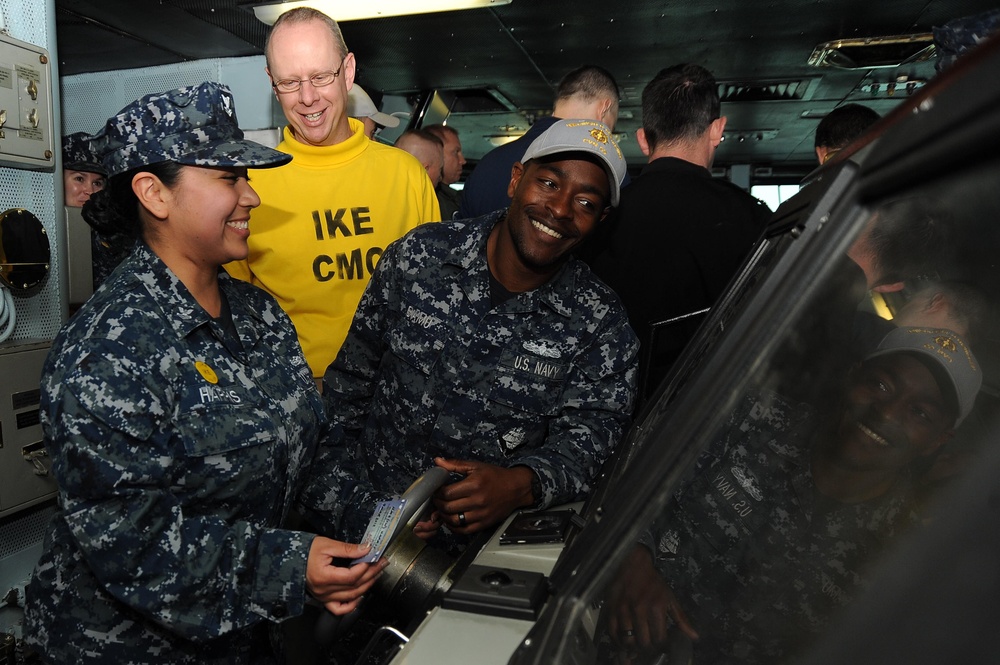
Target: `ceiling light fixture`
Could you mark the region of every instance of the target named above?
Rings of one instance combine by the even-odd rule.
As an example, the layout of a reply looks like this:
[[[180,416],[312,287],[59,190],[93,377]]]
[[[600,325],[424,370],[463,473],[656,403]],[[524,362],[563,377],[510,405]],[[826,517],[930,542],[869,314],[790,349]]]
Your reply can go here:
[[[809,57],[806,64],[817,67],[833,67],[843,69],[865,69],[888,68],[929,60],[937,55],[933,33],[916,33],[910,34],[878,37],[838,39],[817,45]]]
[[[778,130],[772,129],[751,129],[749,130],[726,130],[723,135],[723,140],[728,144],[735,143],[739,144],[748,143],[752,143],[776,139],[778,134]]]
[[[369,0],[365,1],[351,0],[310,0],[275,2],[254,0],[238,3],[242,6],[252,7],[257,19],[268,25],[272,25],[282,13],[298,7],[310,7],[321,11],[339,22],[375,18],[466,9],[496,7],[510,4],[513,0]]]
[[[520,138],[523,135],[516,134],[512,135],[493,135],[484,137],[490,144],[496,147],[510,143]]]

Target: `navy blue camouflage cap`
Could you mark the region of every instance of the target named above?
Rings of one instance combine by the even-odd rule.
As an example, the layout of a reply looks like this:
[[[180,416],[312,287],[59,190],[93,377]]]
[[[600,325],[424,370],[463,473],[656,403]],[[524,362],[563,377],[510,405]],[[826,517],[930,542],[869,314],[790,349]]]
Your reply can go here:
[[[62,137],[63,168],[67,170],[88,172],[106,175],[106,171],[103,165],[99,147],[100,139],[85,132],[78,132]]]
[[[109,177],[140,167],[166,161],[199,166],[226,166],[260,168],[277,166],[290,162],[291,156],[246,139],[238,126],[233,97],[227,86],[213,81],[146,96],[130,104],[108,120],[103,131],[104,147],[103,162]]]
[[[610,188],[611,206],[617,206],[620,198],[620,185],[627,173],[627,164],[618,145],[613,139],[611,129],[604,124],[596,121],[584,119],[561,119],[549,127],[530,144],[521,160],[524,164],[531,159],[563,153],[572,152],[590,153],[598,158],[608,177]]]

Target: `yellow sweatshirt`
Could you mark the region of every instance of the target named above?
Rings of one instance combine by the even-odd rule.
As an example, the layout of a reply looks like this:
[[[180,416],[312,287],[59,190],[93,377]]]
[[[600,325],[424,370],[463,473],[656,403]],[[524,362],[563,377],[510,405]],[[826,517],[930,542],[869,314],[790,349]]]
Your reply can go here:
[[[261,206],[251,212],[248,259],[225,265],[230,274],[264,289],[275,297],[294,322],[302,349],[315,377],[322,377],[343,343],[361,297],[377,261],[387,245],[421,223],[440,220],[438,200],[424,168],[414,157],[399,149],[370,141],[363,133],[363,124],[351,118],[352,138],[333,146],[314,147],[297,142],[287,127],[277,149],[294,156],[292,162],[281,167],[250,171],[251,184],[262,200]]]

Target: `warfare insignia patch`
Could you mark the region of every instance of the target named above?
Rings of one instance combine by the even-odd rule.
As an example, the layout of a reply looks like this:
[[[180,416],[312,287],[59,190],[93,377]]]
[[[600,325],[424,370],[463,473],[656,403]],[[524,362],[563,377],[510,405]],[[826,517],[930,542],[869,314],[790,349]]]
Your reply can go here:
[[[560,351],[550,342],[544,340],[538,341],[533,341],[529,340],[522,343],[522,347],[531,353],[547,358],[556,359],[561,357]]]
[[[522,444],[525,438],[526,434],[523,428],[518,427],[511,430],[502,435],[501,439],[507,451],[510,451]]]
[[[217,384],[219,379],[217,375],[209,365],[202,361],[195,362],[195,367],[203,378],[208,382],[212,384]]]
[[[756,485],[757,482],[754,476],[744,467],[735,466],[730,469],[732,474],[737,481],[748,494],[757,501],[761,501],[763,498],[761,491]]]

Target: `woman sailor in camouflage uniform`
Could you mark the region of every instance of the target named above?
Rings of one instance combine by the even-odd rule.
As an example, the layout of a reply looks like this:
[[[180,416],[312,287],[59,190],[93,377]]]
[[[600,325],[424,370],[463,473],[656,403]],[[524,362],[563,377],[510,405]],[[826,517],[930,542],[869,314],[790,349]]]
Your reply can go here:
[[[138,241],[132,252],[56,337],[43,373],[41,411],[46,446],[59,487],[59,509],[48,530],[43,553],[27,592],[25,636],[48,663],[274,663],[267,628],[274,622],[300,614],[309,595],[338,615],[352,610],[385,563],[331,566],[333,559],[360,557],[367,549],[280,527],[299,493],[318,442],[327,430],[323,407],[289,319],[269,295],[222,272],[223,263],[246,257],[249,214],[261,202],[248,183],[247,167],[280,166],[291,157],[242,139],[229,90],[213,82],[141,98],[107,122],[102,137],[110,187],[89,203],[85,213],[102,233],[133,234]]]

